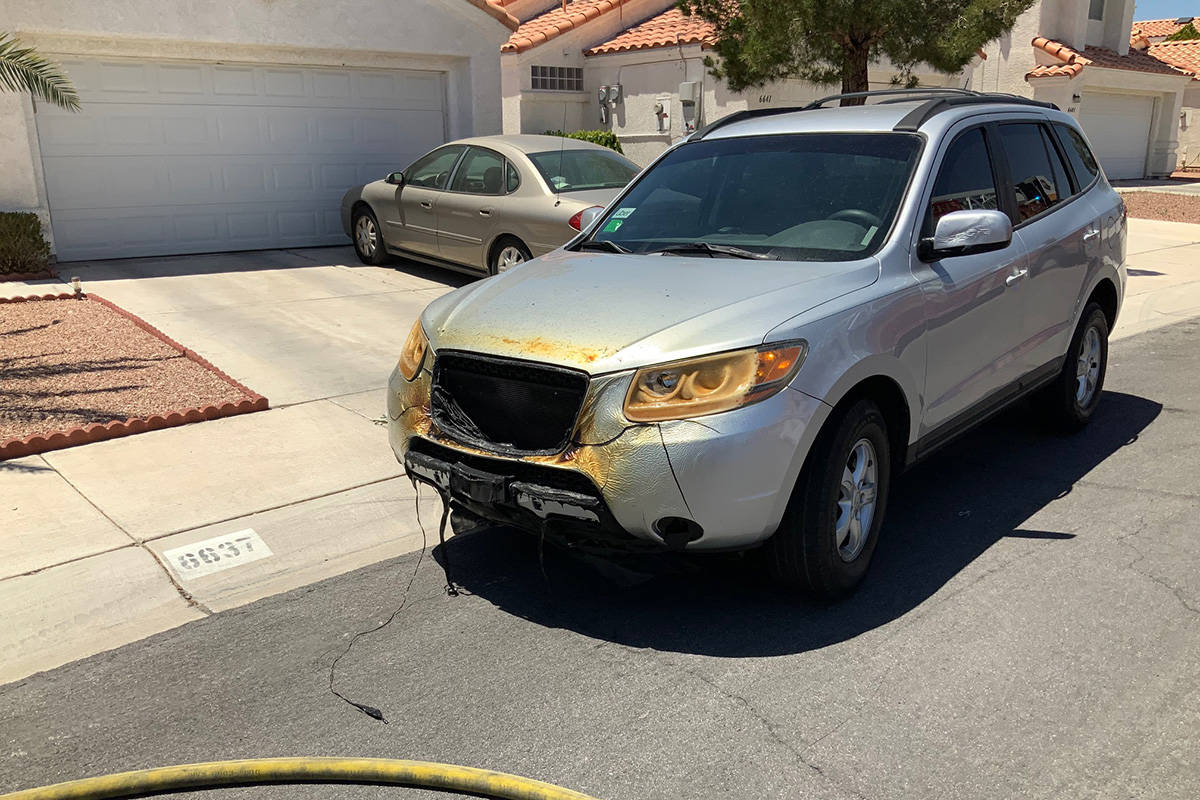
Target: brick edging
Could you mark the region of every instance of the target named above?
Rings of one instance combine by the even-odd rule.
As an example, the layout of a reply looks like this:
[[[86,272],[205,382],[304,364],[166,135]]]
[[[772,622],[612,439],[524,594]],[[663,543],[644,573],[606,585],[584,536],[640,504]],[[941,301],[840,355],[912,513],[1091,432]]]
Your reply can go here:
[[[0,283],[14,281],[24,281],[57,278],[58,274],[56,268],[52,266],[45,270],[37,272],[17,273],[0,273]]]
[[[44,434],[35,434],[24,438],[0,441],[0,461],[155,430],[214,419],[265,410],[270,407],[268,399],[235,380],[193,351],[183,346],[137,316],[97,295],[83,294],[79,299],[97,302],[132,322],[138,327],[245,394],[247,398],[236,403],[226,402],[219,406],[213,405],[168,411],[164,413],[75,427]],[[49,300],[75,299],[75,294],[61,293],[0,299],[0,304]]]

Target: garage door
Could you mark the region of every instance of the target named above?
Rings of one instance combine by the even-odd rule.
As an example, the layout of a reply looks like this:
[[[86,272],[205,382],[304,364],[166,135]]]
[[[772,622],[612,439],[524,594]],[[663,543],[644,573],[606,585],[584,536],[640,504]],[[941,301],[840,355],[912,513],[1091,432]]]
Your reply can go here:
[[[382,177],[446,140],[444,74],[434,71],[356,70],[123,60],[85,61],[62,59],[80,94],[84,109],[75,115],[40,104],[37,126],[56,247],[60,260],[137,256],[345,243],[338,215],[340,197],[348,187]]]
[[[1080,122],[1107,176],[1111,179],[1144,177],[1154,103],[1153,97],[1139,95],[1093,92],[1084,92],[1082,102]]]

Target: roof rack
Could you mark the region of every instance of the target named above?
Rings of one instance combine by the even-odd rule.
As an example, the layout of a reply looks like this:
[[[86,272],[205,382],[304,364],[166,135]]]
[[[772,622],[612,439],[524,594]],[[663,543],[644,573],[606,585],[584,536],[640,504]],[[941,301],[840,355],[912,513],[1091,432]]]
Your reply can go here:
[[[922,88],[877,90],[829,95],[802,106],[770,107],[739,111],[716,120],[701,128],[688,137],[688,141],[699,141],[718,128],[740,121],[788,113],[820,109],[828,103],[845,99],[887,97],[878,104],[906,102],[922,99],[926,101],[909,113],[892,128],[897,131],[915,131],[931,117],[942,111],[964,105],[994,103],[1022,104],[1058,110],[1058,106],[1052,103],[1037,101],[1019,95],[1002,93],[986,93],[951,87],[928,87]]]

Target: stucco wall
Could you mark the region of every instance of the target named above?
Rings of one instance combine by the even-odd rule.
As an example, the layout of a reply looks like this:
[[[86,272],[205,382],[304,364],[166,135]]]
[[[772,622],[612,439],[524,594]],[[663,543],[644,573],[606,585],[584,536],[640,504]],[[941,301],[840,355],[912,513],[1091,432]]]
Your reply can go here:
[[[461,0],[241,0],[233,4],[190,0],[43,0],[39,2],[5,3],[3,27],[51,56],[100,56],[438,70],[447,73],[448,128],[451,138],[499,132],[501,125],[501,83],[497,63],[498,48],[512,32],[493,17]],[[46,213],[28,101],[0,95],[0,208],[31,208]]]
[[[1178,163],[1181,167],[1186,165],[1195,168],[1200,168],[1200,85],[1197,81],[1193,81],[1194,86],[1189,88],[1183,95],[1179,124],[1179,130]]]

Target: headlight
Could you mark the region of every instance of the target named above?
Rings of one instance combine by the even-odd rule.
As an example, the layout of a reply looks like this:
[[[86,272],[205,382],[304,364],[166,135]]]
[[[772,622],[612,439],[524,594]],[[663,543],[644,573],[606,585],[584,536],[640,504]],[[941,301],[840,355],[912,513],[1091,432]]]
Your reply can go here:
[[[421,365],[427,348],[428,343],[419,318],[414,324],[403,346],[401,355],[397,367],[405,379],[411,381],[416,375]]]
[[[641,369],[635,374],[625,401],[624,412],[629,421],[649,422],[700,416],[729,410],[770,397],[785,386],[804,361],[808,346],[803,340],[765,348],[749,349],[685,360]]]

